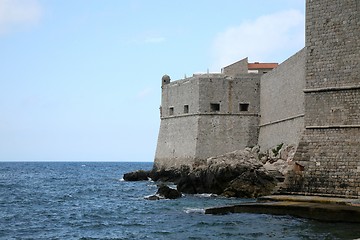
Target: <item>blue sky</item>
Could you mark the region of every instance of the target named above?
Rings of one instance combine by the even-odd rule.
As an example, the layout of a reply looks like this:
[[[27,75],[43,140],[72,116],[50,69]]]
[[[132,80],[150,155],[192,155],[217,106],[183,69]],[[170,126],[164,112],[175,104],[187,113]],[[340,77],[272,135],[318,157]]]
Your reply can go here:
[[[254,0],[250,1],[228,0],[217,1],[211,0],[188,1],[144,0],[0,0],[0,160],[21,161],[25,160],[78,161],[153,161],[160,121],[159,116],[161,76],[168,73],[173,81],[200,72],[219,72],[221,68],[245,57],[252,61],[282,62],[304,46],[304,22],[305,0]]]

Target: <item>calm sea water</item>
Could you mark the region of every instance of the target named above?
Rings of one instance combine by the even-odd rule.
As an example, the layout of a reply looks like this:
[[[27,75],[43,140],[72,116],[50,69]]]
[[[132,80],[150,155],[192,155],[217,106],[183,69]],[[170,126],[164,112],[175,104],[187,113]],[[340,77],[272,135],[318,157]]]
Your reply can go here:
[[[0,162],[0,239],[208,239],[352,239],[360,237],[360,226],[355,224],[336,224],[324,223],[285,216],[276,216],[256,214],[233,214],[217,216],[205,215],[202,210],[206,207],[237,203],[247,200],[237,199],[227,199],[202,195],[188,195],[176,200],[167,200],[153,201],[145,200],[144,197],[155,193],[157,189],[156,184],[150,181],[140,182],[126,182],[121,180],[123,173],[140,169],[151,169],[153,163],[91,163],[27,162],[12,163],[8,162]]]

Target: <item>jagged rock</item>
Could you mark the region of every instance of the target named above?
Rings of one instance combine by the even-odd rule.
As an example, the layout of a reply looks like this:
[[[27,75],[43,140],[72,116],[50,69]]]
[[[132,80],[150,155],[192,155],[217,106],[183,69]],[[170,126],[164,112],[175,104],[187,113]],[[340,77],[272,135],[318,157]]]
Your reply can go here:
[[[171,188],[163,184],[159,186],[157,193],[158,195],[163,197],[167,199],[174,199],[179,198],[183,195],[178,190]]]
[[[260,151],[260,147],[258,146],[254,146],[251,150],[252,153],[256,155],[258,155]]]
[[[239,176],[230,182],[229,186],[225,189],[222,195],[228,197],[254,198],[258,198],[257,197],[271,194],[275,186],[274,179],[272,176],[263,171],[248,171],[243,173]]]
[[[257,159],[257,155],[249,149],[237,151],[231,153],[208,159],[206,164],[192,170],[187,175],[182,177],[177,186],[177,189],[182,192],[189,193],[213,193],[226,196],[247,197],[255,197],[271,193],[278,181],[264,168],[262,163]]]
[[[141,181],[148,180],[150,175],[150,171],[139,170],[134,172],[126,173],[124,174],[123,179],[126,181]]]
[[[154,168],[151,172],[150,174],[150,178],[154,181],[169,182],[173,182],[173,183],[177,184],[181,177],[184,175],[188,174],[189,170],[190,172],[190,167],[184,165],[179,168],[180,169],[175,168],[165,169],[158,169]]]
[[[288,171],[292,170],[293,166],[294,165],[290,162],[285,161],[285,160],[280,159],[273,163],[267,162],[268,163],[264,164],[264,168],[269,171],[276,171],[282,174],[282,175],[286,175],[288,172]]]
[[[296,150],[295,146],[291,145],[285,146],[287,145],[283,145],[279,152],[280,156],[280,159],[287,161],[292,161],[294,155],[296,151]]]

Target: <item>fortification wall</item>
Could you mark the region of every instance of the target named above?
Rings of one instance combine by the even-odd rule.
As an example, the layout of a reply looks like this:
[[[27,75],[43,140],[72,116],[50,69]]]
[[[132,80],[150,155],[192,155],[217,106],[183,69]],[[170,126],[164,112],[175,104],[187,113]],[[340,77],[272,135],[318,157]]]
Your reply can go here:
[[[199,159],[205,160],[209,157],[221,155],[250,146],[254,146],[257,144],[258,128],[258,116],[253,114],[241,115],[203,114],[199,119],[199,128],[197,150],[196,156]]]
[[[163,85],[162,88],[161,117],[165,117],[181,115],[186,114],[193,114],[198,112],[199,108],[199,79],[195,77],[191,77],[183,80],[180,80]],[[187,106],[188,111],[184,111],[184,106]]]
[[[235,77],[227,77],[224,75],[220,75],[217,77],[205,77],[205,75],[199,79],[199,111],[202,113],[212,112],[210,105],[216,103],[220,104],[220,109],[217,113],[230,114],[258,114],[260,101],[259,99],[260,93],[260,75],[256,74],[245,74],[243,75],[238,75]],[[248,104],[248,109],[241,111],[240,104]]]
[[[182,165],[190,165],[194,162],[196,153],[198,126],[199,117],[196,114],[191,116],[177,116],[165,118],[164,117],[161,121],[155,157],[154,166],[159,169],[178,168]]]
[[[288,145],[292,144],[296,145],[299,143],[301,135],[304,129],[304,115],[305,111],[304,106],[304,94],[303,90],[305,87],[305,57],[306,51],[303,49],[285,61],[272,71],[262,76],[261,80],[260,97],[260,123],[259,144],[262,150],[267,150],[281,143]]]
[[[177,168],[183,165],[192,165],[197,162],[206,160],[209,157],[216,156],[257,144],[258,136],[259,113],[260,75],[254,74],[239,75],[238,77],[229,77],[223,74],[201,74],[188,79],[163,84],[162,89],[162,111],[160,128],[154,165],[158,168]],[[188,107],[186,112],[184,106]]]
[[[360,162],[359,158],[360,148],[360,117],[359,113],[360,93],[360,2],[356,0],[339,1],[335,0],[329,0],[318,2],[307,0],[306,35],[306,47],[307,45],[305,104],[305,131],[294,158],[300,164],[304,166],[304,171],[301,178],[294,178],[292,188],[288,190],[316,194],[326,194],[346,196],[360,196]]]
[[[230,75],[241,74],[247,74],[248,72],[248,58],[245,58],[241,60],[223,68],[222,71],[223,74],[230,76]]]
[[[198,117],[197,115],[199,107],[199,83],[198,78],[193,77],[181,80],[180,80],[162,85],[161,120],[155,157],[154,167],[167,169],[172,167],[176,168],[186,164],[192,164],[196,155],[197,136],[198,128]]]
[[[239,74],[233,77],[221,76],[208,78],[204,75],[199,82],[199,104],[201,115],[199,119],[199,127],[197,153],[198,159],[205,159],[209,157],[223,154],[257,144],[258,136],[259,113],[260,79],[260,75],[254,74]],[[212,110],[210,104],[219,104],[220,109],[217,111]]]

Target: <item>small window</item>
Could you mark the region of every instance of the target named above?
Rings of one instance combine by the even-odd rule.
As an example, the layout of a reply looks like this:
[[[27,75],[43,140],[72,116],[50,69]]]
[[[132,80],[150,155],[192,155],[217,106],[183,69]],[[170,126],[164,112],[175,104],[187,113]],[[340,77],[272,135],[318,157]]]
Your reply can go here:
[[[210,107],[211,112],[216,112],[220,111],[220,104],[218,103],[212,103],[211,102]]]
[[[187,113],[189,113],[189,105],[184,105],[184,111],[185,115]]]
[[[248,111],[249,107],[249,103],[240,103],[239,107],[240,111],[244,112],[242,111]]]
[[[174,107],[170,107],[169,110],[169,115],[174,115]]]

